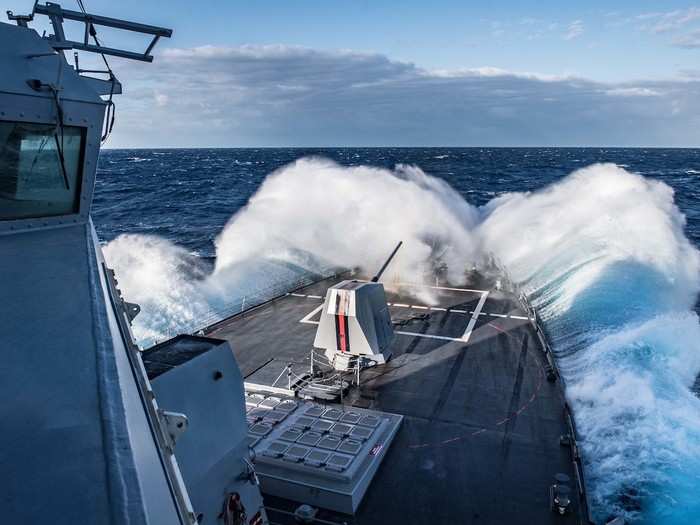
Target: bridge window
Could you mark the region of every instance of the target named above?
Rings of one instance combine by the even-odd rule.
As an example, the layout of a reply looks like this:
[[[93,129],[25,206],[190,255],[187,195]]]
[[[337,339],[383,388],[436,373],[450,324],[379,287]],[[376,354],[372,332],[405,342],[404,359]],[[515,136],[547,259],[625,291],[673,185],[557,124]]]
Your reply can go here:
[[[82,169],[84,134],[84,129],[79,127],[13,122],[0,122],[0,220],[66,215],[78,212]]]

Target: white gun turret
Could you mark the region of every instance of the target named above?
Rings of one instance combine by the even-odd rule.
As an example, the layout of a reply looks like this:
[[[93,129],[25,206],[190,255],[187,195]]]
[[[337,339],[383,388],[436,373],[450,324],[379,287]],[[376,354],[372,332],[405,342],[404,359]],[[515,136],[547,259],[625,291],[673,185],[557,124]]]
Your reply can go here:
[[[388,308],[383,284],[378,282],[381,275],[402,245],[400,241],[377,275],[369,282],[354,280],[346,280],[328,289],[314,343],[314,347],[324,350],[327,358],[337,370],[348,370],[359,355],[377,364],[384,364],[391,356],[389,348],[394,338],[394,332],[390,313]]]

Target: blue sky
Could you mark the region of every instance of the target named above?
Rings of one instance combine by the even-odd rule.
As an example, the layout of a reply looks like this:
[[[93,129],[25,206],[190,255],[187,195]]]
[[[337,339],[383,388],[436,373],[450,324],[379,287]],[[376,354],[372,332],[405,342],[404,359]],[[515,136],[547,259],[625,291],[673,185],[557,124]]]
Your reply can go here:
[[[681,2],[537,2],[391,1],[311,0],[223,2],[151,2],[87,0],[88,11],[174,28],[174,38],[161,44],[155,65],[145,66],[114,60],[114,68],[126,86],[111,146],[431,145],[480,145],[586,145],[700,146],[698,99],[700,76],[700,4]],[[170,129],[149,133],[150,126],[165,116],[178,121]],[[11,1],[6,8],[20,13],[31,8],[31,3]],[[128,43],[109,31],[103,35],[109,45]],[[185,70],[197,74],[197,82]]]

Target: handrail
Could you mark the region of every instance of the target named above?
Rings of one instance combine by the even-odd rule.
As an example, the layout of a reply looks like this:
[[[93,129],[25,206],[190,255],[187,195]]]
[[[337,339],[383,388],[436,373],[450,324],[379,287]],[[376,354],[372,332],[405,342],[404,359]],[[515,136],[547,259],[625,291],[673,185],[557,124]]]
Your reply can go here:
[[[198,320],[196,328],[191,331],[192,335],[210,333],[219,323],[232,317],[240,315],[289,293],[293,293],[297,290],[330,278],[339,276],[350,270],[336,268],[321,273],[305,275],[291,281],[281,281],[271,286],[257,289],[252,294],[248,294],[218,309],[209,308],[209,314]]]
[[[154,345],[184,333],[188,333],[192,335],[205,335],[212,332],[218,324],[231,318],[240,315],[295,291],[330,278],[341,276],[352,271],[344,268],[333,268],[318,273],[305,275],[293,280],[281,281],[267,287],[259,288],[253,292],[226,304],[220,308],[216,309],[210,307],[207,314],[194,320],[188,327],[174,328],[168,328],[163,331],[163,338],[153,338],[148,340],[149,346]]]
[[[540,322],[536,311],[529,301],[526,295],[521,291],[517,297],[522,307],[526,312],[530,321],[532,324],[541,346],[543,352],[547,361],[547,377],[550,382],[554,382],[557,378],[561,379],[554,355],[543,327]]]
[[[259,305],[261,302],[266,301],[273,297],[277,297],[295,289],[315,283],[315,278],[301,277],[292,281],[279,282],[267,287],[259,288],[244,296],[226,304],[220,308],[209,308],[209,313],[205,316],[199,319],[193,333],[204,331],[210,326],[237,313],[242,312]]]

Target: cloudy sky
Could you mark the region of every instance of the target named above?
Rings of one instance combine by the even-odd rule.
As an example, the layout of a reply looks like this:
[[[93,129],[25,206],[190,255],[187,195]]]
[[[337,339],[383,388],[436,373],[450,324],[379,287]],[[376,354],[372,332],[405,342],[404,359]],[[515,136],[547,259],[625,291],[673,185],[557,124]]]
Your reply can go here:
[[[171,2],[86,0],[89,11],[174,28],[173,38],[162,42],[153,65],[111,60],[126,93],[117,99],[117,122],[109,147],[362,146],[403,145],[498,146],[596,145],[607,146],[700,146],[700,4],[680,2],[612,1],[561,2],[548,0],[491,2],[387,0],[286,0]],[[107,45],[138,45],[111,33],[102,33]],[[6,8],[23,13],[32,3],[12,0]]]

